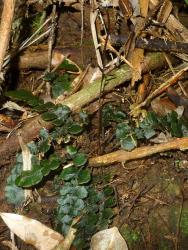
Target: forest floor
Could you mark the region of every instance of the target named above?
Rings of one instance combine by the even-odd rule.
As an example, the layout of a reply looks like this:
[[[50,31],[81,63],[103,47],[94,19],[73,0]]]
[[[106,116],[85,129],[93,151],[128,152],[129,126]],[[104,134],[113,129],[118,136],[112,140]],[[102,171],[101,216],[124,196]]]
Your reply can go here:
[[[117,205],[114,209],[116,215],[113,221],[112,225],[117,226],[129,245],[129,249],[187,249],[188,239],[188,162],[187,151],[179,151],[176,150],[163,153],[159,153],[142,159],[134,160],[124,163],[118,163],[108,166],[92,169],[94,175],[103,176],[110,175],[110,184],[114,187]],[[73,51],[71,59],[84,69],[90,62],[93,66],[97,65],[93,43],[90,29],[89,14],[89,8],[86,4],[85,9],[84,24],[83,43],[80,47],[81,27],[81,16],[79,11],[66,10],[59,16],[56,43],[56,47],[66,47]],[[99,146],[98,133],[100,125],[99,122],[99,113],[93,112],[90,116],[91,124],[87,131],[77,138],[76,144],[79,149],[90,157],[96,156],[99,152]],[[56,204],[49,201],[39,204],[32,203],[25,208],[22,213],[47,225],[53,228],[54,224],[53,215]],[[18,72],[16,69],[12,69],[11,76],[9,81],[16,81],[14,86],[18,85],[18,89],[23,88],[29,90],[33,90],[37,84],[37,80],[43,71],[38,70],[32,71],[26,69]],[[15,161],[15,157],[6,162],[8,163],[0,168],[0,210],[3,212],[11,212],[20,211],[19,209],[7,203],[4,194],[7,179]],[[120,105],[125,113],[129,113],[129,108],[128,104],[122,102],[122,96],[127,96],[127,86],[122,86],[107,94],[107,97]],[[106,133],[102,141],[101,154],[109,153],[118,149],[117,145],[113,138],[114,129],[109,129]],[[11,237],[8,229],[2,220],[0,222],[0,239],[7,240]],[[30,249],[35,249],[31,246],[25,245],[22,241],[18,241],[17,245],[19,250]],[[44,193],[51,188],[51,182],[47,180],[43,189]],[[143,141],[138,146],[152,145],[152,142],[147,141]],[[1,142],[5,141],[6,134],[1,132]],[[4,246],[0,244],[0,249],[5,250],[10,248]],[[107,98],[104,93],[103,98]]]

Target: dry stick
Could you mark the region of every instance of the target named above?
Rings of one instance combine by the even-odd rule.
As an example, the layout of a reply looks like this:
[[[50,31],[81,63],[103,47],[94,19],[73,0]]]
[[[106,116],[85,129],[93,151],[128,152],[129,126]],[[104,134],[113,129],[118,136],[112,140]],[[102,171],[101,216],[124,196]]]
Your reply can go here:
[[[154,91],[141,103],[133,109],[132,109],[130,113],[132,114],[137,110],[146,105],[155,97],[159,95],[164,92],[167,88],[175,84],[179,79],[188,69],[188,64],[186,63],[184,68],[182,69],[174,75],[164,83],[159,86],[159,88],[158,88]]]
[[[124,150],[120,150],[104,155],[95,157],[90,159],[89,161],[89,165],[95,167],[105,166],[111,164],[117,163],[120,162],[124,162],[132,160],[138,159],[152,155],[158,153],[171,150],[175,150],[179,149],[180,150],[184,150],[188,149],[188,138],[177,138],[169,142],[157,145],[151,146],[145,146],[138,148],[135,149],[130,152],[128,152]]]
[[[115,53],[120,59],[120,60],[124,62],[132,68],[133,68],[133,65],[123,56],[111,45],[109,41],[107,41],[107,43],[106,47],[111,51]],[[99,35],[99,40],[100,38],[101,42],[103,45],[104,47],[105,41],[103,37]]]
[[[60,103],[68,106],[74,111],[79,109],[83,107],[98,98],[100,94],[101,83],[101,79],[96,80],[90,85],[84,88],[66,99]],[[51,129],[53,126],[50,122],[46,122],[40,116],[33,118],[26,123],[19,131],[20,134],[24,140],[25,144],[31,141],[37,137],[41,128],[44,127],[47,129]],[[130,80],[132,75],[130,68],[126,65],[122,65],[121,69],[116,69],[111,72],[106,78],[106,84],[104,88],[104,92],[108,92],[126,81]],[[16,135],[13,135],[5,141],[1,142],[0,153],[1,162],[0,160],[0,166],[3,166],[15,153],[20,148],[18,139]],[[157,68],[164,67],[166,61],[162,53],[151,53],[147,55],[143,64],[143,72],[147,72],[153,70]]]
[[[9,40],[10,36],[12,22],[14,14],[15,2],[15,0],[4,0],[4,4],[1,18],[0,31],[0,71],[1,73],[3,63],[7,48],[9,44]]]
[[[96,54],[98,65],[101,69],[103,68],[103,64],[101,55],[100,50],[100,43],[99,45],[97,37],[96,24],[96,20],[99,13],[99,9],[94,9],[96,10],[91,10],[90,15],[91,31],[93,39],[94,46],[95,48]]]

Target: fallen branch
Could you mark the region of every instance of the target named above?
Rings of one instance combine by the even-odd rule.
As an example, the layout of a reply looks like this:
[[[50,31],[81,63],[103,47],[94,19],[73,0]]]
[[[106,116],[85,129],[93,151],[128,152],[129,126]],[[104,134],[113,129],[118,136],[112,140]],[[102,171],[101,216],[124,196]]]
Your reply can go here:
[[[146,38],[138,37],[135,42],[135,48],[140,48],[145,49],[149,51],[167,52],[182,53],[188,54],[188,43],[186,42],[173,41],[165,39],[157,38],[158,37],[152,38]],[[117,45],[122,46],[127,42],[128,36],[126,35],[117,35],[111,34],[110,37],[110,41],[113,46]],[[107,46],[109,50],[111,49],[116,55],[120,56],[118,51],[117,53],[117,51],[113,49],[113,47],[107,44]],[[101,36],[100,39],[102,39]],[[126,60],[121,60],[124,61]]]
[[[99,97],[100,93],[101,83],[101,79],[95,81],[91,84],[64,100],[59,100],[58,104],[59,103],[69,106],[73,111],[78,110]],[[22,136],[25,144],[35,139],[38,135],[41,128],[44,127],[47,129],[52,129],[52,124],[48,122],[42,120],[41,115],[31,119],[26,122],[26,124],[22,128],[18,129],[18,133]],[[126,65],[122,65],[120,69],[116,69],[109,74],[106,78],[104,92],[108,92],[126,81],[130,80],[132,76],[130,68]],[[1,142],[0,153],[1,162],[0,160],[0,166],[7,164],[7,162],[15,153],[20,147],[17,135],[15,133],[5,141]],[[159,68],[164,67],[166,61],[162,53],[151,53],[146,56],[142,66],[142,71],[145,72]]]
[[[135,149],[130,152],[128,152],[124,150],[120,150],[107,154],[100,156],[95,157],[90,159],[89,161],[89,165],[95,167],[99,167],[108,165],[120,162],[126,162],[132,160],[139,159],[145,157],[150,156],[154,154],[163,152],[171,150],[184,150],[188,149],[188,138],[177,138],[173,140],[166,143],[158,144],[160,145],[148,146],[140,147]]]
[[[2,69],[2,67],[7,48],[8,48],[10,35],[12,22],[14,13],[15,4],[15,0],[7,0],[5,1],[4,2],[3,9],[1,18],[0,31],[0,72]]]

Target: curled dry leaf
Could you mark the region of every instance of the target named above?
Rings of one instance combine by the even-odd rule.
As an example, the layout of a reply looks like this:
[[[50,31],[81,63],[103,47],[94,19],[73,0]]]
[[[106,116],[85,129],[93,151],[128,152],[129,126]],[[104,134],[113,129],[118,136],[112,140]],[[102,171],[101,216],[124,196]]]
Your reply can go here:
[[[103,230],[95,234],[91,239],[91,245],[90,243],[91,250],[108,250],[106,249],[113,250],[117,250],[115,249],[122,250],[128,250],[127,244],[119,232],[117,227],[114,227],[109,229]]]
[[[133,12],[132,7],[132,5],[129,0],[119,0],[119,7],[123,15],[126,20],[131,17]]]
[[[1,241],[2,245],[9,247],[11,250],[20,250],[12,243],[14,242],[8,241],[2,241],[2,243]]]
[[[28,244],[31,244],[39,250],[51,250],[62,241],[64,240],[63,236],[55,231],[44,225],[38,221],[21,215],[10,213],[0,213],[0,215],[4,221],[11,231]]]
[[[141,76],[142,70],[142,65],[144,58],[144,50],[139,48],[135,48],[133,52],[133,54],[131,60],[132,66],[133,64],[132,75],[131,86],[133,87],[135,86],[135,82],[136,82],[142,78],[142,74]]]

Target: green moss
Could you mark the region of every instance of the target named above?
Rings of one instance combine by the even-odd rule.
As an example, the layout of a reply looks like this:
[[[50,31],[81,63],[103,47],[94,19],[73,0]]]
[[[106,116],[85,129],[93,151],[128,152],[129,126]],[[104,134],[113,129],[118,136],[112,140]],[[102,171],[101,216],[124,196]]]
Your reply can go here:
[[[123,237],[126,241],[129,246],[129,247],[133,247],[133,246],[138,244],[139,241],[140,243],[141,237],[140,233],[136,230],[134,228],[134,230],[130,228],[127,224],[125,224],[121,227],[120,231]]]

